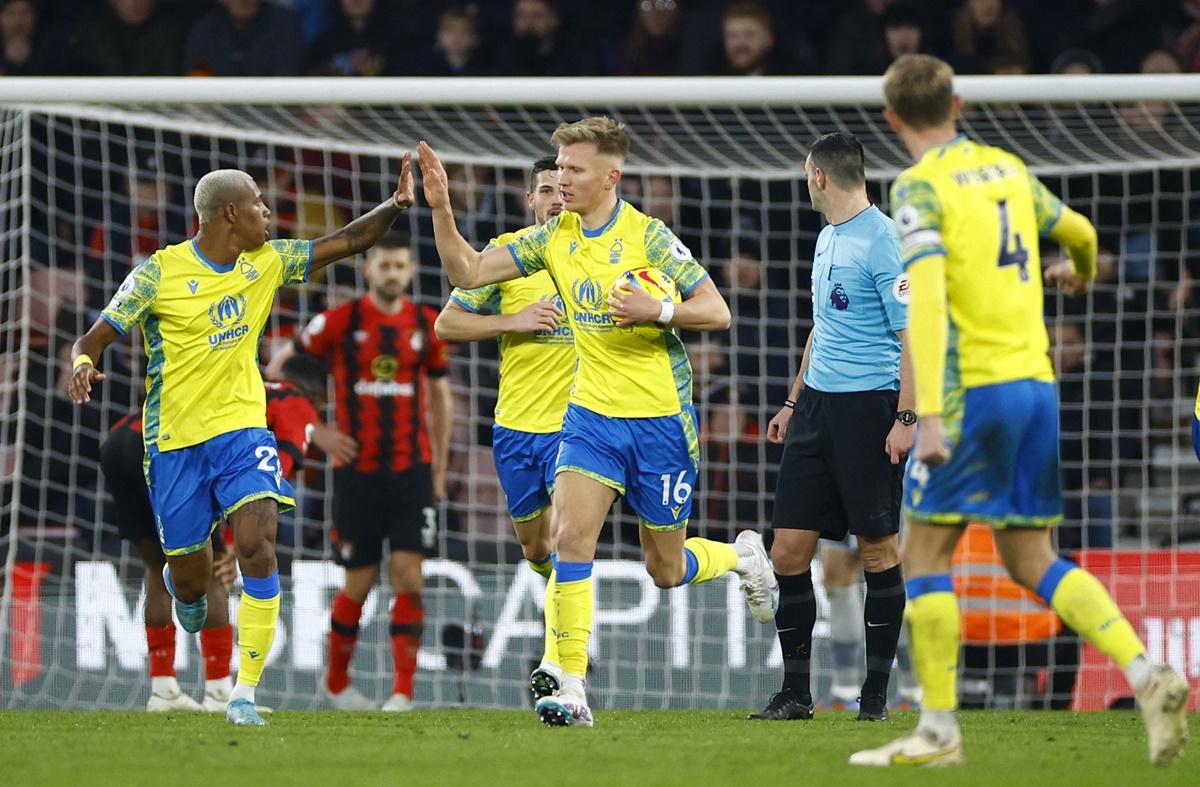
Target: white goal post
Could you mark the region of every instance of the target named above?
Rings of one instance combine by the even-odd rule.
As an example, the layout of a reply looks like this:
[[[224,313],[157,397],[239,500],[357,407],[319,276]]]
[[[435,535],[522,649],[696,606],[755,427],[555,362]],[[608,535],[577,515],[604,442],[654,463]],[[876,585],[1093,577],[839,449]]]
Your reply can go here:
[[[132,342],[110,349],[105,363],[111,378],[92,406],[71,409],[58,392],[64,350],[142,254],[182,238],[191,225],[190,195],[197,178],[215,167],[238,167],[255,174],[284,234],[313,237],[373,206],[393,189],[399,155],[427,138],[450,168],[460,227],[475,245],[528,223],[523,200],[528,166],[549,151],[548,135],[558,123],[605,112],[625,122],[633,144],[622,195],[668,223],[710,270],[732,306],[734,323],[727,335],[689,339],[703,432],[703,461],[693,528],[719,539],[768,524],[778,452],[761,438],[796,369],[810,319],[811,248],[822,223],[809,204],[802,169],[809,141],[828,130],[852,131],[866,146],[869,193],[886,208],[887,188],[908,157],[883,120],[879,78],[773,78],[375,79],[6,78],[0,81],[0,284],[0,551],[5,579],[0,600],[0,707],[139,707],[147,694],[137,555],[119,542],[95,453],[113,423],[136,405],[142,358]],[[1154,654],[1200,677],[1200,468],[1187,443],[1200,340],[1200,77],[1190,75],[959,77],[964,133],[1019,153],[1056,194],[1097,223],[1104,251],[1101,282],[1082,303],[1048,297],[1048,317],[1061,381],[1068,522],[1060,541],[1118,591]],[[444,511],[438,559],[429,563],[428,620],[416,695],[420,703],[513,706],[524,702],[523,678],[540,648],[540,580],[522,567],[491,465],[489,435],[497,369],[495,346],[483,343],[457,348],[451,371],[456,403],[451,496]],[[761,704],[779,683],[774,631],[747,618],[734,584],[659,592],[640,569],[635,526],[619,506],[602,538],[596,665],[597,705],[612,707],[744,707]],[[282,629],[264,687],[268,705],[315,708],[335,568],[330,561],[328,471],[321,459],[309,458],[297,514],[284,520],[278,546],[286,578]],[[1011,652],[982,648],[968,665],[992,704],[1036,702],[1040,652],[1032,642]],[[361,284],[348,264],[309,286],[284,290],[265,342],[268,351],[321,308],[345,298]],[[368,607],[353,674],[364,690],[384,695],[390,673],[385,594]],[[418,206],[397,223],[412,236],[421,267],[412,293],[417,301],[439,306],[447,295],[418,188]],[[1123,687],[1087,650],[1074,666],[1049,647],[1045,670],[1077,670],[1076,707],[1104,707]],[[181,635],[177,659],[184,688],[195,684],[196,643]],[[820,688],[829,683],[824,596],[815,671]],[[464,624],[483,632],[480,652],[458,646]]]

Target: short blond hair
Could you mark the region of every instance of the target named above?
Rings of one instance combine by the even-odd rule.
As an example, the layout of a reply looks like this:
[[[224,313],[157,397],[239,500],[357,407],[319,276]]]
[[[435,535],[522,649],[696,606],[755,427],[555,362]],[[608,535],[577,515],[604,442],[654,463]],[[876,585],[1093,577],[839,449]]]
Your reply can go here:
[[[883,78],[883,89],[886,106],[894,112],[908,125],[917,131],[943,124],[952,119],[954,71],[948,63],[932,56],[921,54],[906,54],[897,59],[886,71]]]
[[[559,147],[581,143],[590,143],[595,144],[599,153],[617,156],[623,162],[627,156],[630,148],[630,140],[623,124],[605,115],[587,118],[571,123],[562,123],[550,137],[551,144]]]

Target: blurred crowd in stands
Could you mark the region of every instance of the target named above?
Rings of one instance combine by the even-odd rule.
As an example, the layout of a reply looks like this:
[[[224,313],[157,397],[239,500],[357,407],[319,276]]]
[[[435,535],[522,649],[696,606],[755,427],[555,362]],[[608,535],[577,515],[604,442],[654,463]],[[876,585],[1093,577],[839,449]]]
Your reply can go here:
[[[366,76],[779,75],[824,74],[879,74],[901,53],[926,52],[947,58],[963,74],[1190,72],[1200,70],[1200,0],[737,0],[295,0],[0,0],[0,74],[287,76],[308,75]]]

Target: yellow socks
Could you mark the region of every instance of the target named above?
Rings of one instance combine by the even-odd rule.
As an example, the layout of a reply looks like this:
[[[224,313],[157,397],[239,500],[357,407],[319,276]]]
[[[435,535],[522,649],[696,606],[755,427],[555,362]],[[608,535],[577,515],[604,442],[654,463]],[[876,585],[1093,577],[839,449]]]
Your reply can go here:
[[[959,610],[950,574],[939,574],[912,578],[905,583],[908,601],[905,615],[910,627],[910,650],[914,671],[923,690],[922,711],[949,712],[957,708],[957,668],[961,631]]]
[[[685,576],[682,584],[698,584],[713,580],[733,570],[738,564],[738,555],[733,545],[701,538],[692,537],[686,540],[684,546],[685,557],[687,564]]]
[[[542,662],[548,662],[560,665],[558,642],[558,615],[556,595],[556,575],[552,570],[548,576],[548,580],[545,593],[544,610],[545,632]]]
[[[566,675],[582,679],[586,677],[588,662],[588,645],[593,623],[594,601],[592,583],[592,562],[572,562],[560,561],[556,556],[554,560],[558,663]]]
[[[1067,560],[1059,558],[1048,570],[1038,585],[1037,592],[1069,626],[1087,641],[1114,661],[1121,670],[1126,670],[1135,659],[1145,653],[1145,647],[1105,588],[1094,576]]]
[[[547,555],[544,559],[539,562],[531,560],[526,561],[532,570],[544,578],[549,579],[553,570],[552,555]]]
[[[243,577],[243,591],[239,607],[237,626],[238,632],[239,666],[235,696],[239,687],[249,687],[252,701],[252,688],[259,684],[274,637],[280,608],[280,587],[278,571],[266,578]]]

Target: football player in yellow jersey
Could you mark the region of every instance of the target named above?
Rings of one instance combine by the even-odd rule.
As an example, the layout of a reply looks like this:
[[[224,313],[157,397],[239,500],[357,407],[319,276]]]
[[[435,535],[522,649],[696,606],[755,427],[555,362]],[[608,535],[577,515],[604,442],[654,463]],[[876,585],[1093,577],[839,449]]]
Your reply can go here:
[[[294,506],[291,487],[282,476],[275,439],[266,426],[265,391],[258,365],[258,344],[280,285],[307,281],[312,271],[369,248],[414,201],[410,154],[404,154],[397,190],[388,201],[337,231],[316,240],[269,240],[270,213],[254,180],[241,170],[216,170],[197,182],[193,203],[201,224],[195,238],[161,250],[133,269],[90,330],[75,342],[69,396],[76,404],[89,401],[92,386],[105,378],[94,362],[108,345],[140,324],[148,357],[143,429],[146,448],[145,472],[159,538],[166,560],[163,577],[182,627],[189,632],[199,631],[207,616],[206,590],[213,566],[209,533],[223,519],[230,521],[244,585],[238,615],[239,673],[226,710],[227,721],[238,725],[265,726],[254,705],[254,694],[271,647],[278,618],[280,585],[274,546],[279,511]]]
[[[691,370],[684,347],[672,327],[703,331],[724,330],[730,322],[729,308],[704,270],[665,225],[619,199],[617,189],[630,141],[622,125],[609,118],[595,117],[560,126],[553,135],[563,213],[501,248],[477,252],[458,234],[449,200],[446,174],[432,149],[424,141],[418,146],[425,196],[432,210],[438,252],[451,284],[469,289],[547,270],[562,296],[578,359],[574,385],[563,423],[553,496],[555,603],[559,661],[565,674],[560,694],[543,697],[537,704],[539,718],[551,725],[592,725],[584,684],[593,614],[592,569],[599,532],[616,497],[621,493],[640,519],[640,538],[649,574],[660,588],[707,581],[737,571],[755,617],[764,623],[773,617],[778,594],[774,576],[759,535],[746,530],[733,545],[685,536],[698,467],[698,436],[692,400]],[[650,267],[672,278],[684,301],[663,303],[640,290],[614,287],[626,273]]]
[[[1052,552],[1049,527],[1062,519],[1058,450],[1058,406],[1043,315],[1038,236],[1046,236],[1066,246],[1070,259],[1045,271],[1045,279],[1069,294],[1086,291],[1095,272],[1096,233],[1089,221],[1060,202],[1009,152],[970,141],[955,130],[962,101],[953,94],[951,66],[931,56],[907,55],[895,61],[884,76],[885,117],[915,161],[892,185],[891,207],[901,234],[901,254],[911,282],[909,329],[917,399],[918,432],[905,483],[906,538],[903,549],[912,655],[924,696],[917,730],[887,745],[850,756],[856,765],[944,765],[963,762],[963,746],[956,715],[960,623],[950,567],[956,544],[969,521],[992,524],[1000,554],[1014,580],[1040,595],[1072,629],[1117,663],[1136,692],[1148,731],[1150,760],[1167,766],[1180,754],[1187,732],[1188,682],[1169,667],[1150,665],[1145,648],[1104,587],[1089,573]]]
[[[531,276],[467,290],[456,288],[436,321],[435,330],[442,339],[454,342],[500,339],[500,381],[493,433],[493,457],[523,554],[533,570],[547,579],[545,607],[551,618],[546,623],[545,645],[541,662],[530,676],[531,691],[536,699],[558,692],[563,681],[554,631],[554,579],[551,558],[551,500],[561,428],[574,375],[575,351],[570,327],[562,324],[562,300],[548,272],[542,271]],[[527,199],[535,224],[492,240],[487,248],[500,247],[541,226],[562,211],[555,158],[550,155],[533,162]]]

